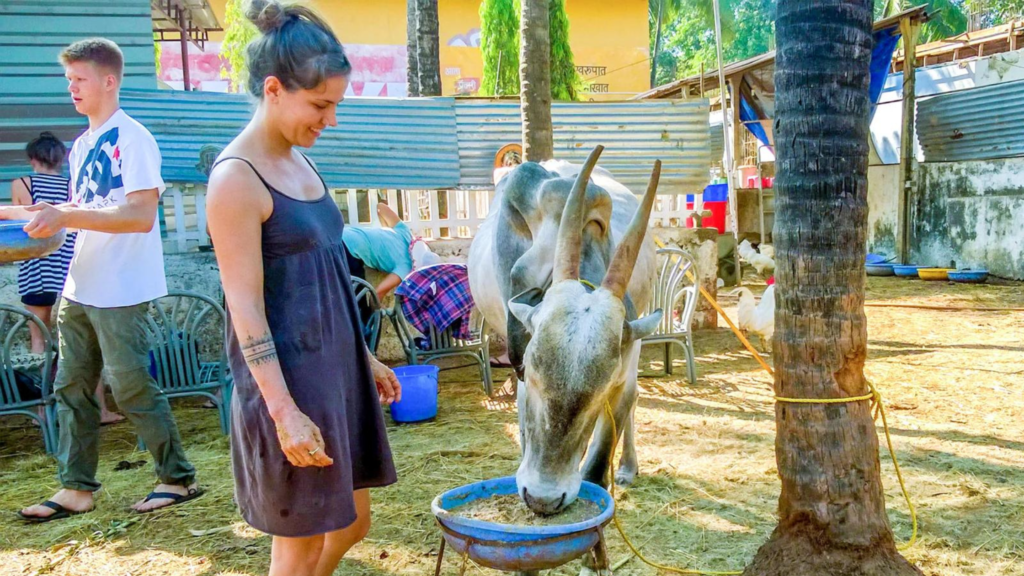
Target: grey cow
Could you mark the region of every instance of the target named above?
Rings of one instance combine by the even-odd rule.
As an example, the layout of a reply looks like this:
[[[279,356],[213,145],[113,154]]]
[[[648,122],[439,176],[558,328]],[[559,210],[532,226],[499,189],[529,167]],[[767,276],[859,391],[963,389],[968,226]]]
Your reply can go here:
[[[631,483],[637,472],[632,417],[638,395],[637,376],[641,338],[653,332],[661,318],[661,311],[637,320],[637,311],[646,308],[655,276],[655,247],[645,236],[661,168],[657,162],[643,202],[595,164],[602,148],[596,148],[582,167],[562,162],[521,164],[499,182],[493,209],[474,240],[469,255],[469,273],[472,295],[491,327],[508,339],[510,359],[517,370],[522,461],[516,476],[520,497],[537,513],[553,515],[576,500],[582,478],[605,486],[613,438],[604,412],[609,404],[624,440],[623,455],[615,480],[621,484]]]

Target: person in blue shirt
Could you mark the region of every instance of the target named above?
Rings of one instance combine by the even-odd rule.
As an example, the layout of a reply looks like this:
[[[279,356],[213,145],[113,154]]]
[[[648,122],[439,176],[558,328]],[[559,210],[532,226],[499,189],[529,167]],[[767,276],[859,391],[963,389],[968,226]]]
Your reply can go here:
[[[365,279],[364,266],[384,272],[388,275],[375,287],[378,299],[383,300],[385,296],[398,286],[402,281],[414,268],[410,247],[414,239],[411,230],[386,203],[378,203],[377,212],[382,227],[358,227],[353,225],[345,226],[342,236],[349,258],[350,275]]]

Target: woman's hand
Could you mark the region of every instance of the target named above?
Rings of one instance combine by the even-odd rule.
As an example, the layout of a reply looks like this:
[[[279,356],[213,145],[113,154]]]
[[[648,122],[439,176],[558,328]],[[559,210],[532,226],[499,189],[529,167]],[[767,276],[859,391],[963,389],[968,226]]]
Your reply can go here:
[[[277,434],[282,450],[290,463],[297,467],[325,467],[333,464],[333,460],[325,452],[325,443],[317,426],[303,413],[296,407],[287,411],[275,421]]]
[[[372,354],[369,354],[370,365],[377,389],[381,404],[391,404],[395,402],[401,401],[401,386],[394,372],[388,367],[375,358]]]

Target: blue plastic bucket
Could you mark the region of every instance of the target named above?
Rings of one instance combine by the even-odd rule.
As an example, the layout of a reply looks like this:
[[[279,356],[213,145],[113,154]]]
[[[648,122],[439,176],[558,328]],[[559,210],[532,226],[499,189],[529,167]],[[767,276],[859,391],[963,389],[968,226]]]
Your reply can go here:
[[[395,368],[394,370],[402,389],[402,401],[391,404],[390,408],[392,419],[397,423],[409,423],[425,421],[436,417],[438,410],[438,381],[439,367],[431,365],[415,365]]]

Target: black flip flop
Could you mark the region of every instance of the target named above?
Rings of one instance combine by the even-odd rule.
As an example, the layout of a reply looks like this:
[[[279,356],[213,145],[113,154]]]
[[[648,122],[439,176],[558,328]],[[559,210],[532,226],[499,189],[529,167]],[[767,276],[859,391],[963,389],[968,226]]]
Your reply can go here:
[[[204,494],[204,490],[200,488],[195,489],[190,489],[186,495],[167,492],[152,492],[146,496],[143,502],[147,502],[154,499],[168,499],[173,501],[169,504],[150,510],[137,512],[143,514],[155,512],[161,510],[193,500]]]
[[[47,500],[39,505],[55,510],[54,513],[48,516],[38,516],[26,515],[19,511],[18,514],[21,519],[27,522],[40,524],[56,520],[69,518],[73,516],[87,513],[92,511],[92,509],[83,511],[76,511],[68,509],[61,505],[55,502]]]

